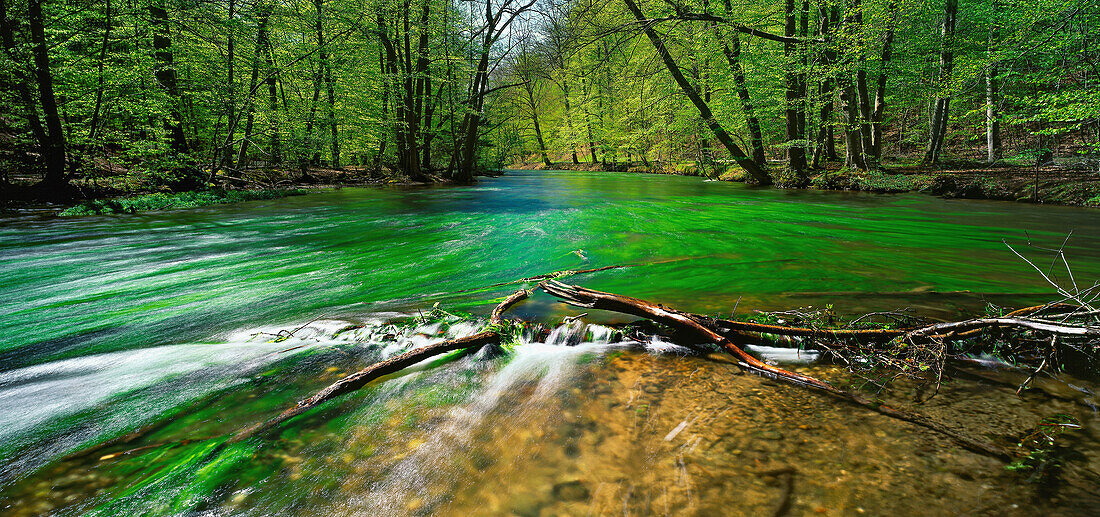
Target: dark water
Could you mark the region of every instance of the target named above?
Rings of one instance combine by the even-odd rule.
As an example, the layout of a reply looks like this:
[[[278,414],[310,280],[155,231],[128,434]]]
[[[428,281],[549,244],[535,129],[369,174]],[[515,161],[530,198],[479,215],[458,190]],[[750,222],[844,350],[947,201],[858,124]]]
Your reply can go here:
[[[517,286],[482,289],[494,283],[560,270],[632,263],[634,267],[572,277],[575,282],[703,313],[832,304],[841,314],[906,307],[937,317],[981,310],[986,302],[1017,305],[1054,298],[1053,288],[1001,243],[1059,246],[1072,229],[1067,251],[1076,282],[1090,286],[1100,275],[1100,213],[1084,209],[944,200],[927,197],[760,190],[692,178],[580,172],[516,173],[466,188],[357,189],[198,210],[58,220],[23,214],[0,222],[0,510],[18,514],[54,513],[441,514],[765,514],[789,492],[790,514],[991,513],[1079,512],[1095,503],[1088,495],[1100,463],[1093,412],[1074,389],[1061,398],[1017,397],[1008,390],[957,380],[921,411],[1006,444],[1051,413],[1072,413],[1084,422],[1063,487],[1044,488],[911,426],[736,372],[731,365],[689,356],[671,345],[623,343],[594,326],[582,346],[529,342],[508,353],[463,356],[379,384],[290,423],[277,439],[216,448],[229,432],[267,417],[354,369],[439,337],[476,331],[476,321],[387,327],[386,320],[438,304],[448,310],[482,313]],[[547,322],[571,312],[538,294],[515,313]],[[131,432],[127,440],[90,453],[72,454]],[[304,326],[292,339],[275,342],[268,333]],[[833,367],[800,366],[826,378],[844,376]],[[795,467],[795,475],[761,475],[777,467]],[[912,393],[901,385],[892,396],[906,402]]]

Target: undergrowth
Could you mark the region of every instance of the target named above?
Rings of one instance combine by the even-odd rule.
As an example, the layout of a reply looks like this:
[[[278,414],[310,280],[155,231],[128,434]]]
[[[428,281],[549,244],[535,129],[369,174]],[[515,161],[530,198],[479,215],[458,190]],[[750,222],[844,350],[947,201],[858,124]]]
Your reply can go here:
[[[219,204],[232,203],[255,200],[266,200],[305,194],[306,191],[299,189],[267,189],[263,190],[246,190],[242,191],[222,190],[192,191],[168,194],[164,193],[156,193],[116,199],[88,200],[60,212],[60,216],[78,216],[112,214],[125,214],[145,211],[183,209]]]

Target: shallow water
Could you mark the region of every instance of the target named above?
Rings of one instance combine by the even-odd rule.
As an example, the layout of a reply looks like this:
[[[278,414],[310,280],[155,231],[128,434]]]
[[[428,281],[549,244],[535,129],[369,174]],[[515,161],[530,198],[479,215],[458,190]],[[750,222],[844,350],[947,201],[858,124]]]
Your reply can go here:
[[[272,415],[353,370],[434,339],[477,331],[477,321],[388,327],[385,321],[439,304],[448,310],[482,312],[517,286],[478,288],[535,274],[616,264],[643,265],[573,277],[571,281],[700,312],[780,308],[831,303],[843,314],[906,307],[937,317],[981,310],[986,301],[1014,305],[1051,298],[1049,286],[1000,241],[1058,246],[1072,229],[1067,251],[1078,283],[1100,278],[1100,216],[1090,210],[898,196],[760,190],[677,177],[565,172],[508,174],[467,188],[359,189],[188,211],[59,220],[23,215],[0,221],[0,463],[0,508],[11,514],[71,513],[414,514],[768,514],[789,494],[790,514],[974,513],[991,514],[1079,513],[1094,507],[1100,456],[1090,395],[1051,383],[1064,397],[1025,396],[986,383],[953,381],[919,411],[1006,445],[1047,415],[1068,412],[1082,421],[1062,483],[1053,488],[1027,483],[999,463],[964,451],[919,428],[756,377],[741,375],[728,362],[690,355],[668,342],[633,343],[600,327],[561,328],[513,349],[456,356],[386,380],[286,424],[277,439],[218,447],[228,433]],[[513,313],[545,322],[575,313],[538,294]],[[839,381],[847,374],[835,367],[809,364],[790,367]],[[901,385],[889,397],[908,405],[913,387]],[[613,315],[589,314],[587,321],[622,321]],[[108,447],[81,453],[103,441],[120,437]],[[279,330],[296,331],[290,339],[273,339]],[[766,472],[791,466],[794,474]]]

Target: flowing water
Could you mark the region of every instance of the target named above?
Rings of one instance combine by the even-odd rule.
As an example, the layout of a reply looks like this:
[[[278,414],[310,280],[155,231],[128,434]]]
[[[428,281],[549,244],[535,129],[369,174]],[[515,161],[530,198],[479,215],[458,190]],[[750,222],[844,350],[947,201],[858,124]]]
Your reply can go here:
[[[1054,289],[1001,242],[1057,247],[1074,231],[1065,248],[1076,282],[1089,285],[1100,277],[1100,213],[1083,209],[900,196],[764,190],[681,177],[579,172],[515,172],[468,187],[349,189],[278,200],[173,212],[63,219],[25,211],[0,218],[0,514],[302,514],[306,515],[499,514],[534,515],[888,514],[1081,514],[1097,510],[1100,440],[1089,380],[1039,381],[1047,392],[1018,397],[1001,385],[953,380],[918,410],[968,433],[1009,445],[1045,417],[1064,412],[1080,419],[1058,483],[1035,483],[923,429],[740,372],[722,356],[701,357],[668,342],[624,336],[602,325],[630,320],[613,314],[589,313],[582,322],[561,325],[561,317],[578,313],[538,293],[509,313],[545,323],[550,332],[529,333],[518,346],[453,354],[383,380],[284,424],[273,438],[227,444],[228,435],[280,411],[350,372],[408,349],[480,329],[477,317],[420,317],[434,306],[453,313],[483,314],[518,285],[488,286],[537,274],[621,264],[633,266],[571,277],[576,283],[706,314],[830,304],[843,315],[905,307],[934,318],[981,312],[986,303],[1021,305],[1051,299]],[[764,352],[766,356],[813,375],[844,383],[849,374],[801,354]],[[900,405],[910,404],[915,387],[902,383],[883,397]]]

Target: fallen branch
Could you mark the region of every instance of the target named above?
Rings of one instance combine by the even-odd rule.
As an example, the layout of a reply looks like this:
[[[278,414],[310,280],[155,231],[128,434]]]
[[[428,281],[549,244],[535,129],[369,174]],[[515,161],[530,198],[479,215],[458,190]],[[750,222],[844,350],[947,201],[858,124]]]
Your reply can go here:
[[[949,332],[962,332],[999,327],[1013,327],[1039,331],[1057,335],[1095,338],[1100,337],[1100,327],[1066,325],[1032,319],[1005,317],[998,318],[981,318],[955,322],[942,323],[920,328],[906,333],[906,338],[919,337],[928,337],[945,334]]]
[[[336,382],[312,396],[299,402],[294,406],[275,417],[242,430],[235,434],[228,443],[237,442],[270,430],[286,420],[302,414],[334,398],[360,389],[376,379],[414,365],[431,357],[456,350],[478,348],[490,344],[500,343],[501,337],[500,328],[503,323],[502,313],[530,295],[527,290],[519,290],[506,298],[492,311],[487,329],[472,335],[442,342],[409,351],[363,369]]]
[[[919,425],[949,437],[969,450],[1007,460],[1013,458],[1007,449],[971,438],[923,416],[911,413],[869,400],[859,395],[842,390],[815,378],[769,365],[747,353],[726,337],[684,313],[642,300],[548,280],[539,285],[542,290],[563,300],[570,305],[587,308],[608,310],[642,317],[695,335],[706,342],[719,346],[739,360],[739,366],[743,369],[798,386],[816,389],[841,399],[891,417]]]

